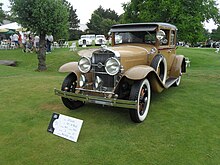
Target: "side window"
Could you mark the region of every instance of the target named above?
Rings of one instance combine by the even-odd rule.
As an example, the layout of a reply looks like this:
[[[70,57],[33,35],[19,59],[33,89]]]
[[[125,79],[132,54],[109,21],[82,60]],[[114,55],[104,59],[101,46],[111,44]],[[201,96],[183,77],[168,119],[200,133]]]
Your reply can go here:
[[[171,33],[171,38],[170,45],[174,46],[175,44],[175,31],[172,30]]]

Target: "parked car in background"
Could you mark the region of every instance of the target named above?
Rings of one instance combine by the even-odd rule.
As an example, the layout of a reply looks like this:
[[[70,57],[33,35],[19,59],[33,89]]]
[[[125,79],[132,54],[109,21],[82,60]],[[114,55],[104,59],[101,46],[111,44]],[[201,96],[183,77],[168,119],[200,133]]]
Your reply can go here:
[[[214,42],[213,44],[213,48],[219,48],[220,46],[220,42]]]
[[[100,45],[98,46],[102,45],[106,45],[107,43],[107,41],[104,35],[96,35],[95,41],[95,45]]]
[[[92,46],[93,41],[91,36],[87,35],[82,35],[80,39],[78,41],[78,45],[81,46]]]
[[[85,35],[93,41],[95,41],[96,36],[94,35],[96,34],[87,34]]]
[[[133,24],[121,24],[112,26],[111,31],[112,35],[112,47],[103,47],[82,58],[77,62],[70,62],[60,67],[59,72],[69,72],[62,85],[61,90],[55,89],[55,94],[61,97],[63,104],[70,109],[75,109],[81,107],[86,102],[104,105],[127,108],[129,111],[131,119],[135,122],[140,122],[144,121],[148,113],[150,105],[152,92],[156,92],[159,93],[172,86],[179,86],[180,84],[182,73],[186,72],[186,63],[184,55],[176,55],[176,42],[177,30],[176,26],[166,23],[137,23]]]

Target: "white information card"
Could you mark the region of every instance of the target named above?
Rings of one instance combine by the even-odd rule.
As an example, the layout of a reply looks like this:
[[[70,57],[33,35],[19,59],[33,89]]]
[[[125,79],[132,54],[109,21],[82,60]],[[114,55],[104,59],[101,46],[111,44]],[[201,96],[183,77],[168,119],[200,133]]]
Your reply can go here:
[[[82,120],[67,116],[61,114],[53,113],[51,120],[49,124],[48,129],[47,131],[56,135],[67,139],[72,141],[77,142],[78,137],[82,126],[83,120]]]

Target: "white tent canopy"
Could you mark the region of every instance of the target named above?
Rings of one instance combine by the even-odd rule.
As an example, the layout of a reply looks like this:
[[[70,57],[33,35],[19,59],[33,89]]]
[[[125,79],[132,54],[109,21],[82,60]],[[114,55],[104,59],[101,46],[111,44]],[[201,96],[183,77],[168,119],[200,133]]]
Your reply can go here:
[[[21,28],[23,28],[16,22],[12,22],[14,23],[11,23],[0,26],[0,29],[10,29],[15,30]]]

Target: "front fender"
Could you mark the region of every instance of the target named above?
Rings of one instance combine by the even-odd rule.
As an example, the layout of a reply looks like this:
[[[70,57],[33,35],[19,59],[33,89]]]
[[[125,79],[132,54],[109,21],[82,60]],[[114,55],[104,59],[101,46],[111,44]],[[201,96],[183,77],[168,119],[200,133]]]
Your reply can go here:
[[[76,74],[78,80],[79,76],[80,78],[81,73],[78,68],[78,62],[70,62],[68,63],[67,63],[61,66],[58,71],[61,72],[69,72],[70,73],[71,72]]]
[[[151,67],[146,65],[138,65],[140,66],[136,66],[131,68],[125,72],[124,76],[129,79],[134,80],[141,80],[147,77],[149,80],[151,84],[152,90],[159,93],[160,92],[161,92],[166,88],[167,88],[162,82],[155,71],[154,68]]]
[[[140,80],[146,77],[149,73],[153,71],[154,72],[155,72],[153,68],[149,66],[143,65],[140,65],[133,67],[127,70],[124,75],[125,76],[129,79],[134,80]]]

